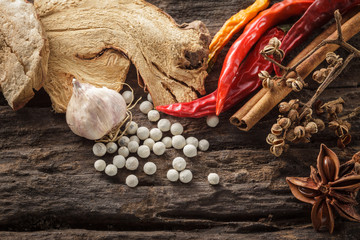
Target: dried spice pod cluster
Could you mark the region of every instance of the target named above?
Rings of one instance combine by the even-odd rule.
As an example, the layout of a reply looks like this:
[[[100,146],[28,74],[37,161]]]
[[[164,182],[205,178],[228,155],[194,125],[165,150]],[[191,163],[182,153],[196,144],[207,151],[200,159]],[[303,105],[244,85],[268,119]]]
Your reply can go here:
[[[333,131],[338,138],[337,145],[339,148],[343,148],[351,142],[351,136],[349,132],[352,125],[346,120],[349,116],[339,117],[338,116],[343,110],[343,104],[346,102],[341,98],[323,104],[320,100],[315,103],[313,108],[310,108],[303,104],[302,105],[298,99],[293,99],[288,102],[281,102],[278,107],[281,114],[277,120],[277,123],[273,124],[271,131],[267,138],[267,143],[271,145],[270,152],[279,157],[289,146],[286,141],[294,143],[309,143],[312,135],[324,130],[326,127],[325,123],[322,119],[326,120],[328,128]],[[281,139],[281,144],[278,143]]]
[[[331,234],[334,230],[334,213],[336,212],[342,217],[352,221],[360,222],[360,215],[355,211],[354,206],[357,205],[356,197],[360,186],[360,177],[358,168],[360,152],[354,155],[351,160],[341,165],[337,156],[334,152],[322,144],[317,159],[317,169],[311,166],[310,177],[287,177],[286,180],[289,185],[291,191],[295,197],[301,201],[312,204],[311,218],[313,226],[316,230],[320,230],[324,228],[328,229]]]
[[[324,104],[320,101],[315,101],[321,91],[325,89],[323,84],[328,84],[338,70],[343,64],[343,59],[338,55],[329,51],[326,55],[327,68],[323,68],[314,72],[313,79],[317,82],[322,83],[318,90],[308,102],[300,107],[300,101],[297,99],[290,100],[289,102],[281,102],[279,105],[279,112],[284,115],[279,116],[277,123],[272,126],[271,131],[271,136],[268,136],[267,141],[271,146],[270,152],[276,156],[280,156],[288,147],[285,141],[296,143],[309,143],[312,135],[325,129],[325,124],[323,120],[318,117],[313,117],[313,112],[319,116],[324,115],[326,120],[329,122],[328,127],[333,130],[338,138],[337,144],[339,148],[343,148],[351,142],[351,136],[349,132],[351,125],[347,120],[346,122],[347,117],[338,118],[338,116],[343,110],[345,101],[341,98],[329,102]],[[305,85],[301,77],[296,72],[297,78],[284,78],[284,74],[277,83],[285,82],[286,86],[297,92],[301,91]],[[274,81],[280,77],[271,77],[267,72],[261,71],[258,77],[263,80],[263,88],[270,88],[274,86]],[[264,57],[268,59],[267,55],[263,53]],[[281,138],[281,144],[278,143]],[[283,66],[279,64],[283,69]],[[275,137],[277,141],[274,141]]]
[[[341,64],[343,63],[343,59],[338,55],[337,55],[333,52],[328,52],[326,55],[326,62],[328,63],[328,67],[326,68],[322,68],[314,72],[312,77],[315,82],[322,83],[326,79],[336,66],[336,65]]]
[[[281,102],[279,105],[279,110],[281,114],[277,120],[277,123],[273,124],[271,131],[267,138],[267,143],[271,145],[270,152],[276,156],[280,156],[289,146],[285,141],[296,143],[305,143],[309,142],[312,135],[316,133],[325,129],[325,125],[323,121],[319,118],[313,118],[313,112],[311,108],[300,108],[300,103],[298,99],[293,99],[288,102]]]
[[[351,136],[349,132],[351,128],[351,124],[346,120],[347,116],[342,117],[338,117],[339,114],[343,112],[344,105],[345,101],[341,97],[337,99],[324,104],[320,101],[317,101],[314,106],[315,110],[317,114],[325,114],[326,118],[329,122],[328,125],[329,129],[333,130],[335,134],[338,137],[337,144],[338,148],[343,148],[351,142]]]

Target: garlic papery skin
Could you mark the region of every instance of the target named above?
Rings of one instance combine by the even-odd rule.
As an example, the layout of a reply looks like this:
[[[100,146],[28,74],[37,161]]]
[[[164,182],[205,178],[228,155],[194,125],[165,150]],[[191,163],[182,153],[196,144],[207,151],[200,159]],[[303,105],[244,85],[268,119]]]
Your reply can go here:
[[[100,139],[120,124],[126,117],[127,106],[123,97],[117,92],[106,87],[98,88],[86,83],[81,83],[73,79],[73,94],[67,107],[66,118],[67,123],[72,131],[77,135],[92,140]]]

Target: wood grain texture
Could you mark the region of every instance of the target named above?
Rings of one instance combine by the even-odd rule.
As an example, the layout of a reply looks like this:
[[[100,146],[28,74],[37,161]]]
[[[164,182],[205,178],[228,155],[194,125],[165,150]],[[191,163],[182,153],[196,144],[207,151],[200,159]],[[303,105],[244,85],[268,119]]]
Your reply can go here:
[[[314,136],[310,144],[292,146],[289,152],[277,159],[269,153],[265,138],[278,113],[274,110],[251,131],[247,133],[239,131],[227,121],[237,107],[220,117],[220,125],[214,129],[206,126],[205,119],[182,119],[161,115],[173,122],[181,122],[185,129],[184,136],[192,136],[209,140],[211,146],[208,152],[200,152],[196,158],[187,159],[188,167],[193,171],[194,179],[190,184],[172,183],[165,178],[173,157],[184,155],[180,150],[170,149],[161,157],[152,155],[146,160],[141,160],[139,169],[133,172],[122,169],[116,177],[109,177],[94,170],[93,164],[96,159],[91,150],[93,142],[75,136],[67,127],[64,115],[51,112],[49,98],[41,91],[27,107],[15,113],[1,99],[0,111],[0,239],[195,239],[327,239],[331,238],[357,239],[360,225],[337,218],[334,236],[327,233],[317,233],[311,228],[310,212],[311,206],[300,202],[293,197],[285,181],[285,176],[308,176],[311,165],[315,165],[320,143],[325,143],[336,152],[342,162],[349,159],[355,152],[360,151],[360,122],[358,117],[351,120],[353,141],[345,151],[336,148],[336,136],[328,130]],[[165,10],[179,22],[188,22],[198,19],[204,21],[213,35],[227,18],[252,1],[239,0],[211,1],[200,0],[196,1],[152,0],[154,4]],[[346,100],[345,113],[357,106],[360,98],[359,79],[360,61],[356,60],[320,98],[330,100],[341,96]],[[208,79],[207,91],[215,90],[224,53]],[[146,176],[141,169],[146,161],[154,161],[159,169],[154,176]],[[138,96],[146,96],[136,84],[136,71],[132,66],[127,80],[135,89]],[[154,127],[137,108],[133,110],[135,122],[148,127]],[[125,177],[132,173],[139,177],[139,186],[131,189],[124,185]],[[220,186],[209,186],[206,177],[211,172],[219,173],[221,180]],[[304,100],[309,99],[316,85],[312,84],[299,96]],[[107,154],[104,158],[110,164],[112,156]],[[359,42],[359,35],[352,42]]]

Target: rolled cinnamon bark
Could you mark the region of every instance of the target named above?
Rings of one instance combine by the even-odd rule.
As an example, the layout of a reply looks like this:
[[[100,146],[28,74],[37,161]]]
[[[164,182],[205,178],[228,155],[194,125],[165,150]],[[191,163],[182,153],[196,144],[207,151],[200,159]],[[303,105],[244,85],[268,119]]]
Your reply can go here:
[[[272,89],[266,91],[262,89],[230,118],[230,122],[236,126],[241,130],[248,131],[293,90],[282,83],[279,87],[276,82]],[[325,59],[327,51],[328,52],[334,51],[340,47],[334,44],[327,44],[319,49],[296,68],[296,70],[303,79],[304,79]],[[288,64],[288,66],[292,66],[306,55],[325,39],[328,40],[333,40],[337,39],[336,25],[332,25],[311,42],[303,51]],[[348,20],[341,26],[344,40],[347,41],[360,31],[360,11]],[[295,73],[290,73],[287,77],[296,77]]]

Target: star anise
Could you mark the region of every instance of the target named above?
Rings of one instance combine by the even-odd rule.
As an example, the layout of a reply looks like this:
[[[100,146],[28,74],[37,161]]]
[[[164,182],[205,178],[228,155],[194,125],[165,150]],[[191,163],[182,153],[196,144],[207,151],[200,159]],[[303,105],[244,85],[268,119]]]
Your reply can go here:
[[[357,205],[356,194],[360,187],[360,176],[354,169],[354,158],[347,163],[347,166],[341,165],[336,154],[322,143],[317,160],[317,169],[311,166],[311,170],[310,177],[287,177],[286,179],[293,194],[296,198],[302,201],[313,205],[311,213],[311,217],[313,226],[317,231],[323,228],[328,228],[329,232],[332,233],[334,229],[334,210],[342,217],[352,221],[356,221],[360,222],[360,215],[356,213],[354,206]]]

